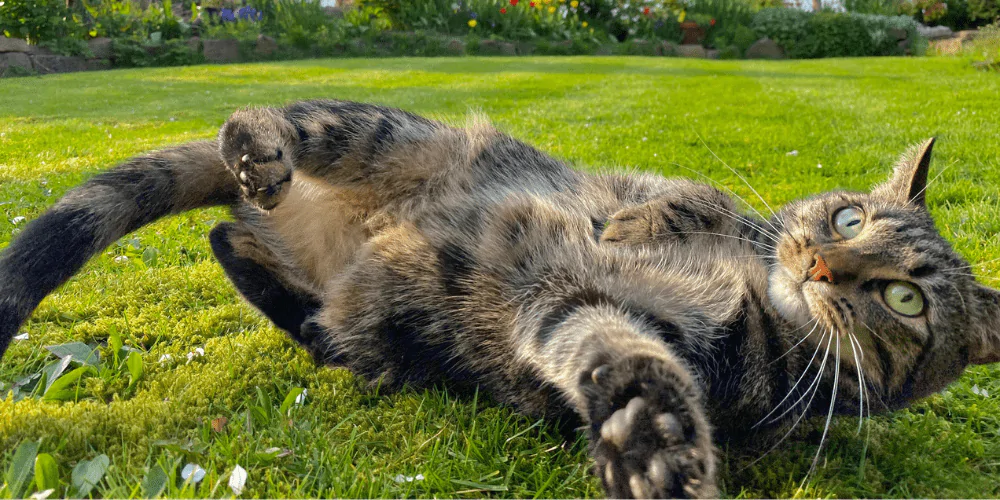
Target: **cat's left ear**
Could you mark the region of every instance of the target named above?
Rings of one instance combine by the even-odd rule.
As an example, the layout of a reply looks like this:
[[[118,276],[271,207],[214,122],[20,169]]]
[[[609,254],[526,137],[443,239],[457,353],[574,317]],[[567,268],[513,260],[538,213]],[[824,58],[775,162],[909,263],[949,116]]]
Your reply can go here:
[[[975,292],[977,314],[976,319],[972,324],[970,329],[969,360],[970,364],[986,364],[1000,362],[1000,291],[981,285],[977,284]]]
[[[921,206],[925,206],[925,193],[932,150],[936,139],[931,138],[921,144],[913,147],[903,154],[896,164],[894,172],[889,181],[878,186],[873,190],[873,194],[890,198],[900,203]]]

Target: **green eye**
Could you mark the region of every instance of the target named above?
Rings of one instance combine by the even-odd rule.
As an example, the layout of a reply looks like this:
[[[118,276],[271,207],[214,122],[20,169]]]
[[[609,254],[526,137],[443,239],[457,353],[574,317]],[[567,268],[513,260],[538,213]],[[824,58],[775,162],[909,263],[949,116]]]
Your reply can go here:
[[[834,216],[834,225],[836,232],[846,239],[851,239],[855,237],[860,233],[864,226],[864,220],[863,213],[860,209],[853,207],[847,207],[836,212]]]
[[[924,299],[919,289],[911,283],[900,281],[893,281],[886,286],[883,292],[883,297],[886,303],[893,311],[906,316],[918,316],[924,311]]]

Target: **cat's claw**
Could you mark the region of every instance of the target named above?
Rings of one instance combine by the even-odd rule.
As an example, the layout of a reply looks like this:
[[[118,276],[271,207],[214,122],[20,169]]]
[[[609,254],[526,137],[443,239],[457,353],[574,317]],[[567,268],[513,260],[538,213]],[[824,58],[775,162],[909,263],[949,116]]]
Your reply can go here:
[[[605,364],[589,374],[595,385],[619,393],[602,402],[599,389],[593,393],[599,397],[592,404],[605,404],[617,409],[601,421],[594,423],[592,443],[597,472],[609,497],[618,498],[705,498],[717,495],[714,479],[714,456],[707,433],[707,424],[696,422],[701,417],[698,411],[684,406],[684,397],[668,386],[658,386],[657,380],[648,378],[651,373],[635,373],[630,377],[624,371]],[[620,396],[637,393],[622,402]]]
[[[289,184],[292,178],[292,170],[279,159],[272,157],[259,162],[246,153],[233,167],[233,171],[236,176],[243,196],[252,204],[264,210],[269,210],[277,206],[287,193]]]

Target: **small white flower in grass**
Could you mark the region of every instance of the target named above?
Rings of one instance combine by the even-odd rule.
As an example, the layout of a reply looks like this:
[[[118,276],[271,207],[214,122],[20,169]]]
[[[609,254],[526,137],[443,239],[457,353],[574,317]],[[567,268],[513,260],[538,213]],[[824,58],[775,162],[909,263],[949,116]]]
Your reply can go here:
[[[422,474],[418,474],[415,476],[406,476],[399,474],[394,477],[394,481],[398,483],[411,482],[423,480],[424,476]]]
[[[974,385],[971,390],[971,392],[977,395],[984,397],[989,397],[989,393],[988,390],[984,389],[978,387],[978,385]]]
[[[17,216],[19,217],[14,217],[11,221],[12,225],[17,225],[25,221],[27,217],[21,216]]]
[[[197,357],[201,357],[205,355],[204,348],[198,347],[186,355],[188,364],[193,360],[193,359]]]
[[[295,399],[295,404],[300,405],[304,404],[307,394],[308,390],[307,389],[303,389],[303,390]]]
[[[642,140],[642,142],[646,142],[648,140],[647,137],[643,137]]]
[[[824,168],[823,167],[822,164],[817,164],[817,168],[820,169]]]
[[[237,464],[231,473],[228,484],[234,495],[239,495],[243,492],[247,478],[247,471],[239,465]]]
[[[26,331],[22,333],[13,337],[14,341],[22,341],[27,340],[29,339],[29,335]]]
[[[121,255],[116,257],[112,260],[116,263],[121,264],[127,263],[129,259],[126,255]]]
[[[786,156],[796,156],[800,153],[796,150],[792,150],[792,151],[786,153]]]
[[[45,500],[50,496],[56,491],[53,489],[46,489],[46,490],[34,493],[30,497],[31,499],[36,500]]]
[[[158,360],[158,362],[162,364],[163,363],[167,362],[172,361],[173,358],[171,354],[162,354]]]
[[[184,466],[181,472],[181,476],[183,480],[192,482],[193,483],[197,483],[204,479],[206,472],[199,464],[189,463]]]

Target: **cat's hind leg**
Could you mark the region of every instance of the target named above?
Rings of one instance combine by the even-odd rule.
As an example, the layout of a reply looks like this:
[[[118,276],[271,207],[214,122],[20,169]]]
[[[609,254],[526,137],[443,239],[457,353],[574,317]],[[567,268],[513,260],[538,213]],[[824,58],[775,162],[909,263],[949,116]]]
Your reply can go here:
[[[213,252],[229,278],[241,295],[276,325],[287,332],[291,338],[311,351],[315,339],[311,337],[309,328],[302,328],[306,320],[319,309],[321,303],[317,294],[300,283],[294,272],[287,268],[268,246],[264,245],[252,227],[242,223],[225,222],[216,226],[210,233],[210,241]]]

